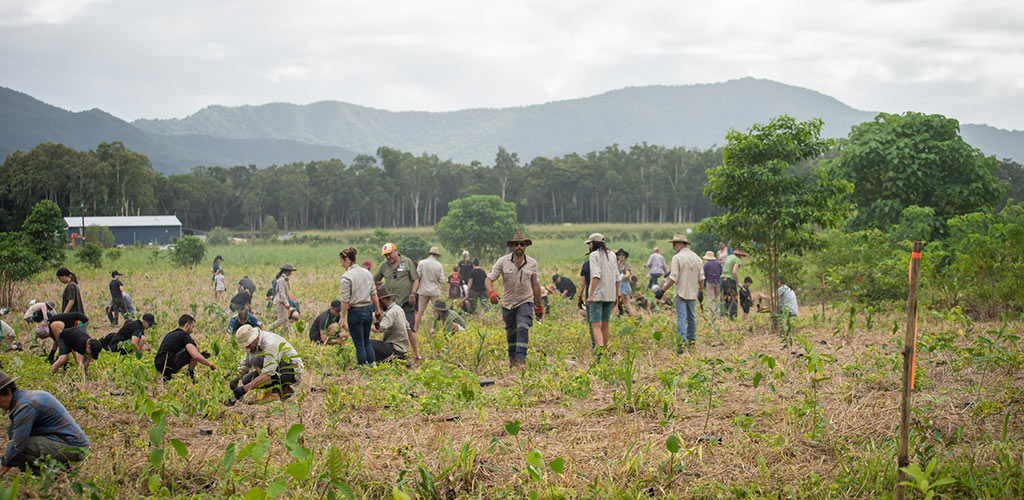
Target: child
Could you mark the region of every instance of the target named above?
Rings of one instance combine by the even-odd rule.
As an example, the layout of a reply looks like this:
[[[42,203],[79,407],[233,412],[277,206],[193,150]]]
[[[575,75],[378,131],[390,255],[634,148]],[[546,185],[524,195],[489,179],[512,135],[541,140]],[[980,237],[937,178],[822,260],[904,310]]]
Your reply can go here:
[[[753,285],[753,280],[748,276],[744,278],[743,284],[739,291],[739,296],[740,304],[743,310],[744,318],[746,318],[750,309],[753,305],[753,301],[750,289],[750,285]]]
[[[463,293],[462,282],[458,272],[453,272],[447,279],[449,289],[448,292],[448,299],[455,300],[461,299],[465,296]]]
[[[226,290],[225,282],[225,278],[223,274],[223,269],[217,268],[214,275],[215,289],[215,300],[219,302],[224,295]]]

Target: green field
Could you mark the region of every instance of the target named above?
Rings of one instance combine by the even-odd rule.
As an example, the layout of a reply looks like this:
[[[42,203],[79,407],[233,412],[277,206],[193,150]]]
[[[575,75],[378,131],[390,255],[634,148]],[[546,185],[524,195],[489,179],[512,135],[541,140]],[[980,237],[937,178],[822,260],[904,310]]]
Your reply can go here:
[[[74,473],[19,478],[21,493],[32,497],[157,498],[526,498],[535,492],[539,498],[874,498],[890,496],[895,483],[902,339],[905,316],[897,304],[877,304],[869,310],[843,303],[819,304],[801,294],[801,313],[788,337],[770,333],[765,313],[730,323],[705,312],[700,314],[696,349],[676,355],[674,313],[667,308],[613,320],[611,356],[595,361],[585,325],[574,303],[553,297],[550,318],[531,329],[528,365],[523,373],[509,371],[501,322],[496,311],[472,316],[469,330],[448,336],[419,335],[425,362],[411,369],[394,363],[356,370],[353,349],[314,346],[299,331],[339,293],[339,249],[362,242],[369,232],[319,233],[339,243],[312,245],[260,244],[210,248],[205,261],[222,254],[228,284],[249,274],[263,293],[280,264],[293,263],[292,291],[302,303],[303,320],[293,326],[291,338],[305,361],[307,376],[295,398],[284,404],[222,406],[229,395],[223,373],[231,373],[242,352],[224,340],[227,299],[215,303],[207,264],[191,271],[172,266],[160,251],[132,247],[97,271],[71,266],[80,278],[93,338],[113,330],[102,315],[110,269],[119,269],[139,311],[155,313],[159,325],[146,334],[155,346],[183,312],[198,317],[196,338],[222,371],[197,370],[197,384],[182,376],[162,384],[151,357],[101,355],[84,381],[73,367],[51,376],[40,346],[28,340],[25,352],[0,353],[6,372],[21,376],[19,387],[49,390],[65,404],[92,441],[90,455]],[[1024,496],[1024,390],[1018,373],[1024,365],[1019,321],[976,323],[959,311],[922,311],[910,458],[923,468],[934,459],[931,483],[944,476],[954,481],[936,488],[943,498],[1019,498]],[[612,237],[611,246],[629,249],[634,269],[641,270],[653,240],[671,255],[664,234],[684,231],[679,225],[529,226],[544,281],[555,272],[577,278],[586,234],[598,230]],[[62,285],[47,272],[19,288],[19,300],[59,298]],[[5,317],[26,340],[32,333],[14,312]],[[447,270],[457,258],[446,251],[442,261]],[[407,230],[431,239],[430,229],[412,229]],[[493,379],[495,385],[480,387],[479,378]],[[625,241],[625,234],[650,235]]]

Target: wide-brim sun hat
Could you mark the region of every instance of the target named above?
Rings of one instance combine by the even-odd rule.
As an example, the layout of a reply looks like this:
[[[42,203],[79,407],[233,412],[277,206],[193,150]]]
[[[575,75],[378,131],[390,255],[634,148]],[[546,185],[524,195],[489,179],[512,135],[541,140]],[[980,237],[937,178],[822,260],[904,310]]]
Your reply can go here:
[[[386,298],[391,298],[391,295],[389,291],[386,286],[381,285],[376,288],[376,292],[378,300]]]
[[[448,311],[448,307],[445,301],[441,300],[436,300],[433,304],[433,308],[438,311],[445,312],[443,311]]]
[[[284,264],[280,269],[284,271],[293,271],[296,269],[293,265],[289,264]]]
[[[733,254],[738,256],[741,257],[745,257],[749,255],[744,251],[742,250],[735,250],[734,249]]]
[[[518,242],[523,242],[528,246],[532,245],[532,240],[526,237],[526,235],[522,232],[516,232],[512,238],[507,241],[507,246],[512,246],[513,243]]]
[[[439,251],[438,247],[432,247],[428,250],[427,254],[430,255],[434,255],[440,257],[441,255]]]
[[[703,257],[704,260],[713,260],[717,259],[717,258],[711,250],[707,251]]]
[[[599,242],[604,243],[605,241],[605,237],[600,233],[592,233],[584,243],[587,244],[594,242]]]
[[[620,248],[615,252],[617,256],[622,254],[627,260],[629,257],[629,252],[624,249]]]
[[[248,324],[245,324],[238,328],[235,334],[236,344],[241,348],[247,348],[252,342],[258,338],[258,330],[254,327]]]
[[[682,234],[677,234],[673,236],[672,240],[669,241],[672,243],[681,243],[688,244],[690,243],[686,236]]]
[[[0,370],[0,390],[21,378],[19,377],[12,377],[5,373],[4,371]]]

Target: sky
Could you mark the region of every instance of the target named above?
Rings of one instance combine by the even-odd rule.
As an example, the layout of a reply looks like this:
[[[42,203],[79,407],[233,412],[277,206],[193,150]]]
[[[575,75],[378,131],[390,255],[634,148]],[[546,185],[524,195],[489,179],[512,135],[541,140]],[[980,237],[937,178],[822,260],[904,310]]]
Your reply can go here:
[[[1024,2],[1017,0],[854,0],[835,2],[793,0],[763,1],[620,1],[540,0],[494,2],[475,0],[396,0],[385,2],[334,0],[173,0],[0,0],[0,84],[69,110],[101,109],[124,119],[185,117],[209,105],[256,105],[271,102],[311,103],[330,99],[390,110],[448,111],[467,108],[520,106],[594,95],[628,86],[712,83],[750,76],[813,89],[861,110],[896,112],[909,110],[943,114],[967,123],[986,123],[1000,128],[1024,130]]]

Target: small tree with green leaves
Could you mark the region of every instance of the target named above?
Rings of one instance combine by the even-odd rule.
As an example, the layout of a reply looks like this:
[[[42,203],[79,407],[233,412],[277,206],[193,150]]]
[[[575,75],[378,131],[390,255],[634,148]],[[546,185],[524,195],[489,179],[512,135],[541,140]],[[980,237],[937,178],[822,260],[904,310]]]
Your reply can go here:
[[[192,267],[202,262],[206,253],[207,246],[202,240],[195,236],[191,235],[187,235],[180,238],[176,241],[176,245],[171,255],[171,260],[177,264],[184,267]]]
[[[113,248],[115,239],[113,234],[109,227],[95,225],[91,225],[85,228],[85,235],[86,241],[95,243],[105,248]]]
[[[801,122],[784,115],[773,119],[767,125],[755,124],[747,132],[731,131],[726,136],[728,144],[724,149],[723,164],[708,171],[708,184],[704,192],[715,206],[725,210],[721,215],[706,219],[700,225],[700,231],[708,231],[734,241],[748,242],[755,246],[753,256],[756,264],[764,271],[770,289],[774,289],[783,257],[787,255],[799,255],[820,245],[822,238],[816,228],[834,228],[851,212],[852,206],[842,199],[854,189],[851,183],[828,176],[821,168],[816,168],[806,175],[791,175],[786,169],[820,156],[831,147],[832,141],[819,137],[823,121],[817,119]],[[770,292],[772,311],[777,310],[777,295]]]
[[[212,229],[207,235],[207,242],[211,245],[226,245],[230,243],[232,237],[231,232],[224,228],[219,226]]]
[[[87,241],[76,251],[76,259],[83,264],[93,268],[98,268],[102,266],[103,254],[103,249],[98,243]]]
[[[468,250],[473,256],[492,257],[503,253],[506,248],[506,242],[517,231],[522,231],[522,226],[517,221],[515,204],[502,201],[500,197],[491,195],[476,195],[449,202],[449,212],[435,225],[436,233],[443,246],[453,255],[464,249]]]
[[[44,262],[40,255],[34,251],[23,233],[17,232],[0,233],[0,307],[6,307],[10,308],[13,304],[14,292],[17,283],[30,277],[44,268]]]
[[[398,249],[401,254],[417,261],[426,258],[428,252],[431,244],[422,237],[418,235],[403,235],[396,243]]]
[[[55,266],[63,262],[66,239],[65,229],[67,225],[62,217],[60,209],[56,203],[50,200],[41,200],[34,205],[31,212],[22,224],[22,232],[27,238],[28,245],[41,259],[44,265]]]
[[[278,224],[275,218],[271,214],[264,217],[261,227],[260,236],[264,238],[269,238],[272,236],[277,236],[279,229]]]

